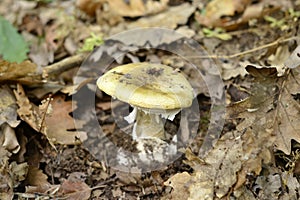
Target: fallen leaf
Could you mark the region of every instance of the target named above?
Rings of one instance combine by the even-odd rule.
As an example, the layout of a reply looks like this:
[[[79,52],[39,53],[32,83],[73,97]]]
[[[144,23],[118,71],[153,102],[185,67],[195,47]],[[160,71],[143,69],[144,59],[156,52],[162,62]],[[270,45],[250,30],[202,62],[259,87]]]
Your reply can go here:
[[[153,27],[158,27],[165,28],[174,29],[179,25],[184,25],[195,10],[195,7],[191,6],[189,3],[185,3],[178,6],[171,7],[166,10],[165,11],[155,15],[141,18],[136,21],[129,24],[128,23],[128,28],[130,29],[140,27],[138,28],[144,27],[148,27],[146,28]]]
[[[4,59],[9,61],[12,62],[21,62],[27,59],[28,45],[25,41],[23,37],[19,34],[15,28],[11,23],[1,16],[0,17],[0,28],[1,26],[0,33],[0,45],[1,43],[0,49],[0,53],[3,57]]]
[[[231,19],[225,18],[226,17],[231,17],[235,15],[237,13],[242,13],[250,2],[249,0],[213,0],[208,3],[205,9],[205,11],[204,15],[198,15],[196,19],[197,19],[198,22],[207,26],[219,26],[221,27]]]
[[[235,63],[236,62],[222,63],[222,77],[224,80],[228,80],[232,78],[238,77],[239,76],[244,77],[247,73],[246,69],[245,71],[245,66],[250,63],[241,61],[239,64]]]
[[[199,23],[209,27],[221,27],[228,30],[232,30],[237,29],[239,25],[247,23],[251,19],[256,19],[276,11],[280,8],[288,8],[293,6],[288,2],[284,1],[278,1],[262,0],[255,3],[249,0],[213,0],[208,3],[202,13],[196,12],[195,14],[195,18]]]
[[[50,183],[47,181],[48,177],[48,176],[43,173],[42,170],[38,169],[38,168],[33,166],[29,166],[28,171],[28,173],[25,181],[26,183],[26,185],[35,186],[39,187],[40,188],[47,188],[47,190],[50,186]]]
[[[258,198],[260,199],[264,199],[268,198],[273,199],[278,199],[279,195],[280,195],[281,191],[282,184],[280,175],[278,174],[271,174],[267,176],[265,176],[265,175],[257,177],[256,182],[255,190],[258,191]]]
[[[20,148],[19,142],[18,141],[14,130],[10,125],[6,124],[2,124],[2,126],[0,126],[2,133],[4,136],[4,141],[2,145],[4,148],[15,154],[19,152]]]
[[[169,178],[164,184],[164,185],[169,186],[171,186],[173,189],[174,190],[169,198],[173,200],[177,200],[188,199],[190,195],[189,191],[188,190],[189,186],[189,182],[191,178],[191,176],[190,174],[186,172],[181,172],[183,173],[178,173]]]
[[[54,96],[52,102],[48,102],[52,99],[45,99],[39,107],[30,102],[24,91],[24,90],[20,84],[17,85],[17,90],[14,91],[17,101],[19,108],[17,112],[21,119],[27,123],[35,130],[44,134],[53,147],[55,143],[64,144],[75,144],[78,140],[83,141],[87,139],[87,136],[85,132],[76,131],[76,128],[79,128],[84,124],[79,120],[76,121],[76,127],[75,126],[73,118],[68,114],[73,111],[73,110],[71,101],[65,102],[63,95]]]
[[[106,2],[103,0],[76,0],[76,7],[77,7],[81,10],[87,14],[91,16],[95,16],[97,9],[98,9]]]
[[[287,187],[288,188],[287,197],[284,199],[297,199],[298,197],[298,192],[300,188],[300,184],[296,177],[292,176],[294,175],[288,172],[283,172],[281,175],[282,181]]]
[[[72,144],[76,143],[77,140],[83,141],[87,139],[87,135],[85,132],[75,131],[71,131],[77,129],[75,128],[80,128],[83,124],[78,120],[76,121],[77,125],[76,127],[75,124],[74,119],[68,114],[73,111],[72,105],[72,101],[65,101],[63,95],[56,95],[57,96],[54,96],[52,102],[51,100],[52,111],[50,115],[46,115],[45,120],[45,124],[43,125],[47,128],[45,133],[49,139],[55,143],[66,144]]]
[[[300,44],[292,53],[288,59],[286,60],[284,64],[289,68],[295,68],[299,66],[300,64]]]
[[[111,10],[119,15],[129,17],[136,17],[141,16],[158,13],[167,8],[168,2],[170,0],[161,0],[157,1],[149,0],[145,2],[146,1],[138,0],[129,0],[129,2],[126,2],[122,0],[110,0],[108,2]]]
[[[277,72],[276,68],[263,68],[259,69],[252,66],[247,66],[246,70],[256,77],[257,82],[252,86],[250,97],[229,107],[227,114],[232,117],[238,117],[244,119],[237,127],[238,130],[243,130],[250,127],[256,131],[263,130],[270,133],[270,136],[276,136],[274,143],[277,149],[280,150],[289,155],[291,150],[291,141],[292,139],[300,143],[300,136],[299,132],[300,128],[300,106],[293,96],[300,93],[299,85],[298,81],[300,77],[300,73],[298,68],[291,70],[287,70],[283,77],[277,77]]]
[[[12,199],[13,197],[13,190],[9,172],[8,168],[9,164],[9,158],[11,155],[11,153],[4,148],[3,148],[1,144],[0,149],[0,189],[0,198],[3,199]],[[1,136],[0,134],[0,142],[2,141]]]
[[[42,125],[43,118],[41,113],[37,106],[31,103],[26,95],[22,85],[18,84],[16,90],[14,90],[14,93],[17,100],[17,103],[19,107],[17,111],[18,114],[20,118],[28,124],[35,130],[39,132],[44,132]]]
[[[20,183],[21,185],[21,181],[25,180],[26,177],[28,172],[28,164],[26,163],[17,164],[14,160],[10,165],[9,163],[10,178],[11,176],[12,185],[13,187],[17,187]]]
[[[194,155],[187,149],[186,153],[187,161],[184,162],[191,166],[194,170],[190,177],[190,180],[184,183],[189,186],[188,187],[189,194],[188,199],[192,200],[203,199],[212,200],[216,198],[222,198],[229,195],[232,191],[232,189],[237,190],[245,183],[247,174],[252,173],[258,175],[261,170],[262,162],[269,163],[271,159],[265,156],[268,149],[272,144],[272,138],[269,133],[260,132],[259,134],[255,134],[252,129],[248,129],[244,132],[229,132],[220,138],[213,149],[202,159]],[[183,193],[187,190],[182,187],[178,187],[176,193]],[[171,179],[176,182],[179,179]]]
[[[67,180],[63,182],[58,192],[58,194],[60,194],[65,197],[69,200],[88,200],[91,194],[91,189],[87,184],[82,181],[73,181]]]
[[[20,63],[12,63],[7,61],[1,60],[0,61],[0,74],[1,74],[0,78],[0,82],[5,81],[15,81],[22,80],[27,81],[25,80],[30,80],[30,77],[38,74],[37,71],[37,65],[29,61],[24,61]]]
[[[11,127],[15,128],[20,122],[21,121],[17,120],[17,106],[15,96],[14,98],[13,93],[9,87],[5,85],[1,85],[3,86],[0,86],[0,126],[4,123],[6,123],[10,125]]]

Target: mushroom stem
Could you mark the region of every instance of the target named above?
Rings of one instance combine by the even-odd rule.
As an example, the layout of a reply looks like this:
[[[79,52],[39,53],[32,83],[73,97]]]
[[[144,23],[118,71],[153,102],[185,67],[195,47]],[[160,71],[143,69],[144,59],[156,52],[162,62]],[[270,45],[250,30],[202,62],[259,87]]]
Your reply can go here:
[[[134,139],[143,138],[156,137],[161,139],[165,139],[164,128],[164,124],[162,119],[159,114],[147,113],[137,108],[136,121],[133,128],[133,137]]]

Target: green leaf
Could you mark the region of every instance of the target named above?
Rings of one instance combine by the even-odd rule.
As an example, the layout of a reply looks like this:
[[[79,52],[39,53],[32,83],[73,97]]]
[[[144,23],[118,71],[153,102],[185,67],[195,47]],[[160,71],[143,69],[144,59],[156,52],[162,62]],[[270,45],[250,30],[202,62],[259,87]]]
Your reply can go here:
[[[12,24],[1,16],[0,17],[0,55],[2,55],[4,59],[10,62],[21,62],[26,59],[27,59],[27,55],[26,55],[29,50],[28,46],[24,39],[23,38],[12,25]]]
[[[202,31],[206,37],[214,37],[218,38],[222,40],[228,40],[232,39],[232,36],[229,34],[225,32],[226,31],[221,28],[216,28],[213,30],[207,28],[203,28]]]
[[[103,42],[102,35],[96,35],[93,33],[89,34],[91,35],[90,37],[85,39],[84,42],[83,46],[80,50],[79,48],[79,52],[88,52],[93,50],[95,46],[99,46],[99,45],[103,44]]]

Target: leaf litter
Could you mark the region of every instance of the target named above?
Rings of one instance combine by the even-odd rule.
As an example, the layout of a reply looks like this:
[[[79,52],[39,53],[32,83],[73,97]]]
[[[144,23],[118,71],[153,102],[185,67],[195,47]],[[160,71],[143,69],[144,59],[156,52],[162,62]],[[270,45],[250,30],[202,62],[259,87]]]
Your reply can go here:
[[[243,199],[299,199],[299,180],[297,176],[299,165],[299,134],[299,63],[298,48],[291,53],[299,43],[298,19],[299,1],[290,1],[274,2],[266,0],[256,1],[193,1],[146,1],[136,0],[128,1],[116,0],[107,2],[89,0],[40,2],[4,0],[0,10],[1,15],[15,25],[26,40],[30,42],[29,60],[19,64],[0,60],[1,85],[0,98],[0,154],[1,170],[0,193],[1,199],[24,198],[33,198],[102,199],[120,198],[127,199],[226,199],[230,198]],[[94,143],[93,137],[97,137],[97,132],[90,123],[92,116],[85,105],[72,106],[69,95],[73,95],[85,88],[95,90],[93,80],[102,72],[99,66],[106,62],[102,59],[107,55],[114,60],[113,66],[130,62],[148,61],[169,64],[182,71],[191,80],[201,104],[199,108],[201,119],[196,127],[190,127],[186,118],[180,126],[184,138],[196,133],[198,135],[184,151],[184,155],[164,169],[149,173],[144,173],[139,169],[135,169],[136,174],[123,173],[108,167],[105,151],[111,151],[111,147]],[[120,38],[105,39],[115,33],[138,27],[153,26],[153,25],[173,29],[203,44],[208,52],[197,63],[201,69],[207,72],[206,80],[213,80],[213,76],[209,70],[209,64],[203,64],[206,59],[213,59],[219,66],[226,89],[227,114],[221,137],[209,145],[210,151],[205,155],[199,153],[209,118],[211,104],[208,91],[203,80],[199,80],[187,63],[165,51],[148,49],[166,46],[180,45],[184,37],[172,37],[168,35],[133,35],[131,40]],[[103,93],[97,93],[96,102],[97,117],[107,137],[120,146],[131,146],[130,140],[120,130],[114,121],[112,114],[121,114],[122,107],[110,103],[110,99]],[[94,41],[104,41],[92,58],[99,65],[85,71],[80,79],[75,81],[72,77],[76,72],[85,55],[78,52],[88,41],[91,35],[101,36]],[[82,119],[77,119],[79,127],[74,126],[72,113],[77,109],[82,111]],[[91,152],[81,146],[81,142],[87,142],[96,146]],[[179,124],[167,123],[167,129],[174,133]],[[103,153],[103,159],[94,159],[94,152]],[[88,126],[90,131],[75,130]]]

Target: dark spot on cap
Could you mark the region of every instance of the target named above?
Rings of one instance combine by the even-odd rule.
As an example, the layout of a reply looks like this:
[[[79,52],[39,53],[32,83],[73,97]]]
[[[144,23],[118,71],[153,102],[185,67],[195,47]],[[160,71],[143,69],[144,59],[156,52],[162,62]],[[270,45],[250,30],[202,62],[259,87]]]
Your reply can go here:
[[[146,73],[150,75],[152,75],[156,77],[160,76],[163,72],[165,70],[162,68],[158,68],[152,67],[154,68],[147,69]]]
[[[132,78],[131,74],[127,73],[123,76],[128,79],[132,79]]]
[[[111,73],[119,75],[123,75],[125,74],[118,72],[114,71]]]

